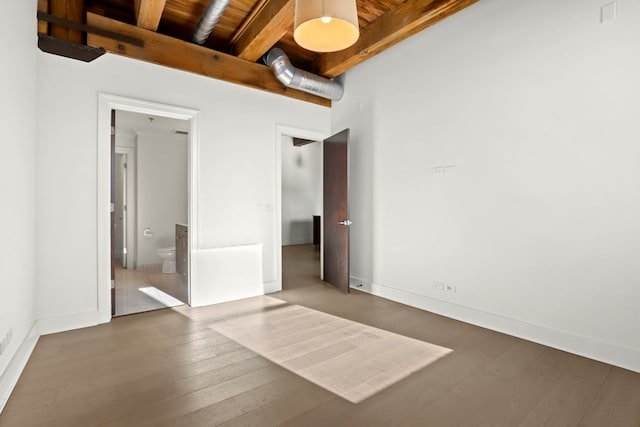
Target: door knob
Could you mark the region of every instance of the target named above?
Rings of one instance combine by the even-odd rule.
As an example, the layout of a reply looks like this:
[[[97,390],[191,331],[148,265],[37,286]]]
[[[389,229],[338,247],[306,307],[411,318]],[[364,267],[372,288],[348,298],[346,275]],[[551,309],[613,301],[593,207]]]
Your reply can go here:
[[[347,226],[350,226],[352,223],[352,221],[348,220],[343,220],[345,221],[340,221],[339,224]]]

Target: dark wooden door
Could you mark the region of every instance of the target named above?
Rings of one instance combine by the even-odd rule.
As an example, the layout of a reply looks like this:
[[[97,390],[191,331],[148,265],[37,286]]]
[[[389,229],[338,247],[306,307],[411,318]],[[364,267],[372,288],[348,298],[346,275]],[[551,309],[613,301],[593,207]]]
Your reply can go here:
[[[347,129],[324,141],[323,152],[323,212],[324,258],[324,280],[344,292],[349,294],[349,227],[351,223],[349,219],[348,198],[348,150],[349,130]]]
[[[116,306],[115,305],[116,298],[115,279],[115,234],[116,230],[115,195],[115,140],[116,110],[111,110],[111,136],[110,140],[111,148],[110,147],[111,155],[111,185],[110,198],[111,202],[110,205],[111,243],[111,312],[112,316],[115,315]]]

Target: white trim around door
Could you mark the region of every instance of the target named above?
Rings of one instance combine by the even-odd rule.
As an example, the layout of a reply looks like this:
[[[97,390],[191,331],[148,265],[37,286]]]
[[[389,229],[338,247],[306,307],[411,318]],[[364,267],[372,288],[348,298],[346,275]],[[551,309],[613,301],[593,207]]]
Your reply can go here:
[[[98,93],[97,177],[97,233],[98,315],[98,323],[108,323],[111,319],[110,234],[110,144],[111,110],[116,110],[147,114],[190,121],[190,128],[188,146],[189,153],[188,178],[188,185],[189,253],[197,247],[198,225],[197,217],[198,171],[199,131],[199,110],[174,106],[129,98],[103,93]],[[191,303],[191,290],[194,285],[189,277],[189,303]]]

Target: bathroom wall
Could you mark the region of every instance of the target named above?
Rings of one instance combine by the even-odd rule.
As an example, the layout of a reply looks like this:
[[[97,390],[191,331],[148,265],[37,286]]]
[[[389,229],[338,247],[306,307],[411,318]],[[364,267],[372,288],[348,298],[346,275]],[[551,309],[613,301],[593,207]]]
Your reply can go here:
[[[309,144],[299,147],[294,147],[292,138],[284,135],[281,148],[282,161],[282,245],[290,245],[312,243],[312,215],[321,215],[322,199],[322,172],[321,168],[322,162],[322,145],[318,142]]]
[[[124,131],[117,126],[119,113],[116,111],[116,153],[120,153],[126,155],[127,167],[127,187],[126,191],[127,201],[126,217],[127,225],[127,234],[126,238],[127,248],[127,268],[135,268],[136,264],[137,242],[136,243],[137,229],[137,206],[136,161],[136,136],[134,132],[129,130]]]
[[[123,229],[125,212],[124,209],[124,184],[123,155],[116,152],[115,157],[115,219],[114,242],[114,249],[116,262],[122,264],[124,241]]]
[[[158,264],[162,261],[157,254],[155,249],[175,246],[175,223],[188,223],[188,193],[187,170],[188,165],[187,152],[188,147],[187,136],[175,134],[148,134],[140,133],[137,138],[137,177],[138,199],[137,263],[138,269],[148,265]],[[145,237],[143,233],[145,229],[151,229],[153,237]]]

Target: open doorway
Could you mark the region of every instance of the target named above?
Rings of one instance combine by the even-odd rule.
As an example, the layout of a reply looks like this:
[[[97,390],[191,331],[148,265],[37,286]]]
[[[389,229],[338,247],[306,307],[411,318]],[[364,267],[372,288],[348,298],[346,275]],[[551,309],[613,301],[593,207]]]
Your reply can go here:
[[[323,198],[322,189],[322,142],[282,134],[281,147],[281,228],[283,283],[283,289],[290,289],[304,285],[303,278],[307,278],[312,282],[320,279],[321,267],[321,235],[320,228]]]
[[[188,139],[190,124],[188,120],[178,119],[127,111],[115,110],[115,127],[113,148],[112,185],[112,194],[114,206],[113,219],[112,291],[113,315],[118,316],[171,307],[188,303],[188,263],[182,262],[188,258],[188,245],[181,244],[188,234]]]
[[[349,231],[352,222],[349,218],[349,148],[350,130],[346,129],[327,138],[315,132],[286,127],[278,125],[276,129],[276,158],[277,162],[276,187],[276,213],[278,232],[277,237],[276,282],[277,288],[271,292],[299,285],[290,279],[301,282],[306,278],[318,283],[317,278],[329,285],[345,293],[350,293]],[[319,160],[320,170],[318,178],[308,171],[300,170],[305,163],[305,156],[295,149],[306,146],[318,147],[321,154]],[[313,245],[314,230],[320,245],[319,256],[319,270],[316,263],[308,264],[309,257],[296,257],[297,250],[306,245]],[[322,213],[320,218],[312,212],[310,222],[308,207],[313,206],[313,212],[317,210],[314,203],[309,201],[314,190],[305,190],[305,180],[319,183],[321,195],[319,203]],[[303,243],[290,238],[299,228],[312,237]],[[285,211],[292,208],[294,214],[288,215]]]

